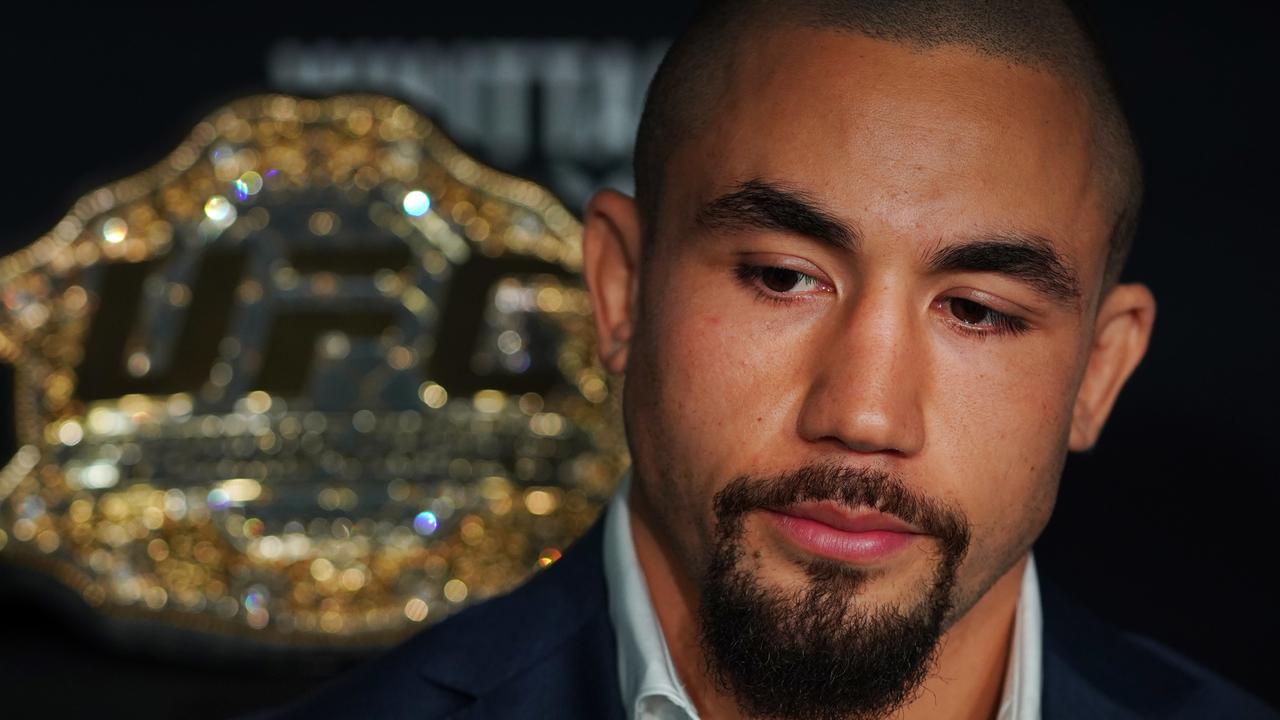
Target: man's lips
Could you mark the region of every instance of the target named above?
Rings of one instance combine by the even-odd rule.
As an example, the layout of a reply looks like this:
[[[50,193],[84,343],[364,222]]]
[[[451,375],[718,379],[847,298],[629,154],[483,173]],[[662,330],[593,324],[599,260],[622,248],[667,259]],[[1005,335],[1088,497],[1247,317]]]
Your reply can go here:
[[[806,502],[775,509],[765,510],[763,514],[773,527],[789,541],[804,551],[824,557],[853,564],[870,565],[887,559],[924,535],[920,530],[898,518],[869,508],[852,509],[830,502]]]

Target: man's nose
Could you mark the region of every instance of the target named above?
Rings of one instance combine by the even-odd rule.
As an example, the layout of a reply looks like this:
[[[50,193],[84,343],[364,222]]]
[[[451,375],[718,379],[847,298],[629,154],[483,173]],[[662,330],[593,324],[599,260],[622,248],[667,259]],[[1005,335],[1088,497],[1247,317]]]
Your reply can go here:
[[[825,342],[809,369],[809,387],[797,422],[801,437],[815,443],[834,441],[855,452],[913,455],[924,446],[925,432],[922,404],[929,381],[929,354],[920,338],[924,318],[914,316],[901,298],[894,299],[888,291],[860,298],[838,318],[834,318]]]

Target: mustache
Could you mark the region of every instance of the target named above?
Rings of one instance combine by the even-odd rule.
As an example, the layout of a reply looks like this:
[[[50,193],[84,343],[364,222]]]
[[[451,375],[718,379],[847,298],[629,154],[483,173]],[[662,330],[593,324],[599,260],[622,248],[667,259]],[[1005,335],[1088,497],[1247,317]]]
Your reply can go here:
[[[830,501],[850,507],[866,506],[893,515],[935,537],[941,543],[944,557],[959,558],[967,550],[971,533],[969,523],[963,512],[954,505],[925,495],[911,488],[900,476],[882,471],[827,463],[808,465],[771,477],[738,476],[713,496],[713,508],[722,533],[737,534],[745,515],[752,511],[783,508],[797,503]]]

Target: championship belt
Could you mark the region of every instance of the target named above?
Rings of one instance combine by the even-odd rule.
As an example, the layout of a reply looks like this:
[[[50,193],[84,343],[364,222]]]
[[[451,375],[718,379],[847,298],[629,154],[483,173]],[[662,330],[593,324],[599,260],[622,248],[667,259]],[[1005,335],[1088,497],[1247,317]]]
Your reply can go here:
[[[548,564],[593,521],[627,461],[615,390],[595,359],[590,303],[580,279],[580,224],[550,193],[535,184],[486,168],[459,150],[428,120],[395,99],[364,95],[315,100],[275,95],[243,99],[213,113],[159,166],[88,194],[44,237],[0,261],[0,358],[13,366],[17,451],[0,472],[0,559],[54,577],[110,619],[291,647],[377,647],[513,585]]]

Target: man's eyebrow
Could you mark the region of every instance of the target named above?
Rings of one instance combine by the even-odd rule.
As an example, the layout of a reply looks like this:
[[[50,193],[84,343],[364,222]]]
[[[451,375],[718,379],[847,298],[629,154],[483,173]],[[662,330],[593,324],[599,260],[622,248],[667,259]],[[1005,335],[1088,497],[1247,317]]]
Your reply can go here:
[[[1055,303],[1077,310],[1081,292],[1077,275],[1061,257],[1049,240],[1033,234],[1017,233],[1002,233],[982,237],[936,249],[927,260],[927,268],[934,273],[957,272],[986,272],[1004,275],[1027,285]]]
[[[700,208],[696,217],[697,224],[708,229],[722,230],[727,229],[758,228],[792,232],[844,250],[855,250],[858,234],[853,227],[838,219],[805,192],[760,179],[753,179],[741,183],[731,192],[715,199]]]

